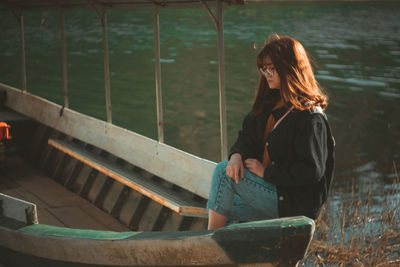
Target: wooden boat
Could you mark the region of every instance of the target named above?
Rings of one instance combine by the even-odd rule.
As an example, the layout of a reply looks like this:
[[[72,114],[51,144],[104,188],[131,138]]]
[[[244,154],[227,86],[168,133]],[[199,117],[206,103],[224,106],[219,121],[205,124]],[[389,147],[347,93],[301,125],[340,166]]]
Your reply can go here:
[[[63,44],[64,87],[65,97],[63,106],[29,93],[26,84],[22,13],[17,13],[21,27],[22,90],[0,83],[0,94],[7,94],[3,106],[0,100],[0,120],[11,125],[12,140],[5,143],[5,169],[13,154],[18,158],[15,169],[23,168],[22,158],[49,179],[39,184],[39,178],[25,177],[27,173],[21,172],[11,178],[6,171],[0,172],[0,243],[0,265],[13,266],[130,266],[220,265],[263,264],[267,266],[295,266],[306,252],[314,231],[314,221],[304,217],[285,218],[274,220],[234,224],[216,231],[206,231],[207,213],[205,206],[215,163],[195,156],[165,144],[163,140],[160,63],[158,33],[158,6],[203,5],[210,14],[218,31],[221,121],[221,159],[227,158],[224,89],[222,15],[222,1],[217,1],[217,17],[208,6],[213,1],[176,1],[164,0],[160,3],[129,0],[118,1],[114,0],[90,1],[90,6],[86,0],[63,1],[28,0],[10,1],[1,1],[0,9],[22,10],[36,8],[83,8],[89,6],[104,10],[99,15],[103,29],[107,121],[101,121],[68,108],[68,98],[65,49]],[[159,137],[157,141],[112,124],[108,63],[108,56],[105,8],[131,8],[138,6],[154,6],[156,88],[157,92],[157,121]],[[109,214],[124,227],[97,229],[77,229],[65,222],[57,225],[38,224],[53,212],[43,212],[53,207],[43,207],[41,198],[48,193],[52,195],[51,201],[58,201],[55,187],[46,188],[53,183],[74,193],[72,197],[64,197],[64,199],[79,197],[91,204],[76,204],[74,211],[78,211],[83,215],[96,209]],[[15,189],[14,186],[25,184],[25,189]],[[63,217],[71,215],[62,211]]]
[[[116,232],[74,229],[37,224],[36,205],[0,194],[3,214],[0,218],[0,252],[2,256],[2,261],[8,264],[22,266],[127,266],[210,265],[242,264],[258,262],[271,264],[266,266],[294,266],[299,259],[303,257],[309,241],[309,233],[313,231],[314,225],[311,219],[304,217],[298,217],[234,224],[215,231],[135,232]]]

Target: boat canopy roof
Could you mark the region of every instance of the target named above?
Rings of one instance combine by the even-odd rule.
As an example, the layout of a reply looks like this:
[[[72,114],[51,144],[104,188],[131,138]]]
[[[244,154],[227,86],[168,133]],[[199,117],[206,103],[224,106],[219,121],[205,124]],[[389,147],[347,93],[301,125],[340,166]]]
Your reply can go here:
[[[148,7],[156,5],[162,7],[190,7],[201,6],[202,2],[211,4],[216,2],[219,0],[0,0],[0,10],[13,9],[42,9],[65,8],[89,8],[95,6],[100,6],[106,8],[125,8]],[[245,0],[223,0],[224,3],[230,5],[239,5],[244,4]]]

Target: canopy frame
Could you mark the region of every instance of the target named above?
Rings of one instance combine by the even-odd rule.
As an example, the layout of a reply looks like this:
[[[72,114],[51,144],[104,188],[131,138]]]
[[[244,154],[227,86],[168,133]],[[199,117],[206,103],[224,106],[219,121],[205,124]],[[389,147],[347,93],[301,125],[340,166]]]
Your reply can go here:
[[[159,1],[153,0],[48,0],[0,0],[0,10],[5,9],[11,9],[17,17],[20,25],[21,47],[21,54],[22,84],[23,92],[27,92],[25,51],[24,34],[24,28],[22,10],[39,9],[48,9],[55,8],[60,9],[61,21],[61,51],[63,74],[64,106],[69,109],[67,64],[65,32],[65,21],[64,10],[70,8],[89,8],[94,9],[101,23],[103,35],[103,45],[104,67],[105,89],[106,106],[107,122],[112,123],[112,113],[110,79],[109,60],[106,8],[124,8],[153,7],[154,38],[155,78],[158,142],[164,143],[164,126],[162,104],[162,97],[160,53],[159,9],[159,7],[194,6],[203,6],[208,13],[217,31],[218,37],[218,73],[220,130],[221,160],[227,160],[228,156],[227,141],[226,102],[224,41],[223,28],[223,4],[244,4],[244,0],[163,0]],[[216,16],[212,11],[209,6],[209,3],[216,3]]]

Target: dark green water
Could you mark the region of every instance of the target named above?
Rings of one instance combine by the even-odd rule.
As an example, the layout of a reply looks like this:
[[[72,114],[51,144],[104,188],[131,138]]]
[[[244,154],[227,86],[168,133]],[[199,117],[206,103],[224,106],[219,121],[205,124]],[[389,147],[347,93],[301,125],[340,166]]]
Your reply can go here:
[[[228,133],[229,145],[233,143],[244,116],[250,108],[258,78],[255,66],[255,58],[266,36],[272,32],[291,36],[301,41],[315,61],[316,77],[331,98],[327,111],[337,143],[337,185],[353,179],[365,192],[372,183],[377,195],[384,195],[394,178],[394,166],[400,167],[400,3],[361,3],[299,4],[269,3],[227,7],[224,12]],[[165,143],[217,162],[220,158],[217,57],[217,36],[215,28],[204,8],[192,9],[161,9],[160,14],[163,101],[165,126]],[[139,9],[135,10],[109,10],[108,21],[113,123],[152,138],[157,139],[155,97],[152,9]],[[70,97],[70,107],[84,113],[106,120],[101,26],[93,10],[79,11],[66,11],[67,54]],[[63,100],[62,85],[60,31],[60,19],[58,11],[30,11],[25,13],[25,33],[28,91],[62,104]],[[19,33],[17,20],[10,12],[0,11],[0,82],[21,88]],[[393,202],[398,205],[399,199],[398,195]]]
[[[353,198],[362,202],[358,214],[366,214],[344,228],[346,242],[361,224],[371,237],[380,237],[384,227],[380,217],[383,211],[393,211],[399,222],[400,184],[392,185],[396,169],[400,170],[400,3],[361,3],[299,4],[270,3],[228,7],[224,10],[228,134],[229,145],[234,142],[244,116],[250,109],[258,77],[255,65],[255,58],[266,36],[272,32],[291,36],[302,42],[313,59],[317,79],[331,98],[327,112],[337,144],[336,151],[337,158],[335,186],[327,211],[334,219],[330,226],[329,239],[334,243],[340,243],[342,216],[338,216]],[[220,159],[217,57],[217,34],[207,12],[203,8],[193,9],[161,9],[160,15],[163,101],[166,143],[199,156],[215,161]],[[108,25],[113,123],[157,140],[155,94],[152,9],[138,9],[134,10],[109,10]],[[105,120],[106,116],[101,25],[94,11],[76,11],[66,11],[66,28],[70,107],[83,113]],[[25,35],[28,91],[61,104],[63,100],[60,33],[60,19],[58,11],[30,11],[25,13]],[[10,12],[0,11],[0,82],[21,88],[21,76],[18,22]],[[306,259],[301,266],[313,266],[312,260]],[[393,253],[391,258],[398,258],[398,253]],[[354,184],[354,196],[350,184]]]

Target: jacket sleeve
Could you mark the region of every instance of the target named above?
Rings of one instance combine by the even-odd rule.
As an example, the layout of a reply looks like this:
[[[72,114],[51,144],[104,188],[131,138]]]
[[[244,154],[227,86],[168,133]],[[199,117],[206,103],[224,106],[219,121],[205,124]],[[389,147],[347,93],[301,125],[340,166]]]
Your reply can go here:
[[[242,155],[242,159],[244,160],[250,157],[255,157],[257,149],[256,130],[255,132],[256,124],[255,117],[250,112],[245,118],[242,125],[242,129],[239,131],[238,136],[236,141],[230,149],[229,158],[235,153],[239,153]]]
[[[325,174],[326,162],[328,156],[327,137],[327,131],[324,119],[321,114],[311,114],[304,119],[300,124],[294,138],[294,155],[290,161],[274,162],[273,160],[271,165],[267,166],[264,172],[264,179],[272,184],[280,186],[299,186],[317,183]]]

